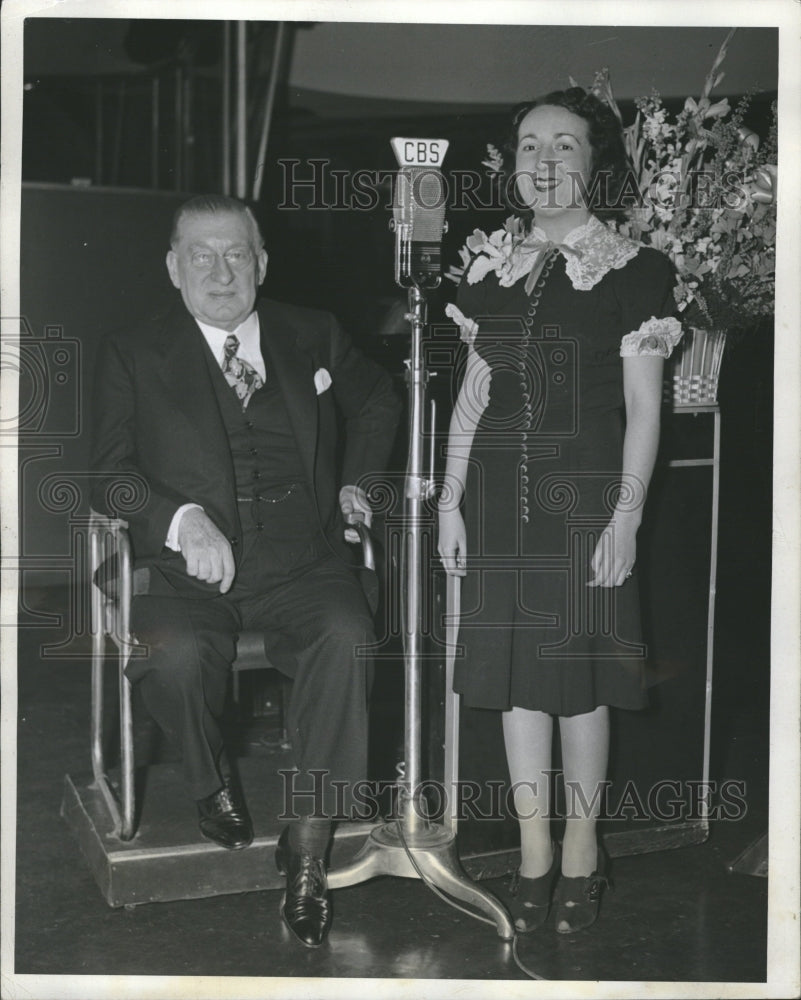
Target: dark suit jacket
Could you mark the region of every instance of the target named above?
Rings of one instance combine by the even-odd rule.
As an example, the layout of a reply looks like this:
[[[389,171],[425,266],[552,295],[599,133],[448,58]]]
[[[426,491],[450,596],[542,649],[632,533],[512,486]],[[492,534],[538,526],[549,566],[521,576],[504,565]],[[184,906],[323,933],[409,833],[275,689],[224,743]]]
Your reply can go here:
[[[235,559],[239,556],[241,532],[231,453],[208,367],[204,337],[182,302],[166,314],[127,332],[110,334],[103,341],[96,366],[92,468],[96,474],[92,502],[98,511],[126,518],[137,564],[156,564],[164,558],[174,566],[175,556],[162,548],[173,516],[180,504],[198,503],[233,544]],[[364,474],[383,471],[392,446],[401,406],[387,374],[355,348],[331,314],[263,299],[258,305],[262,352],[269,376],[278,379],[309,483],[313,486],[321,526],[336,547],[341,522],[337,495],[341,485],[357,483]],[[313,378],[320,368],[330,373],[331,387],[318,395]],[[337,449],[337,406],[345,423],[344,449]],[[341,472],[336,466],[339,450],[342,456]]]

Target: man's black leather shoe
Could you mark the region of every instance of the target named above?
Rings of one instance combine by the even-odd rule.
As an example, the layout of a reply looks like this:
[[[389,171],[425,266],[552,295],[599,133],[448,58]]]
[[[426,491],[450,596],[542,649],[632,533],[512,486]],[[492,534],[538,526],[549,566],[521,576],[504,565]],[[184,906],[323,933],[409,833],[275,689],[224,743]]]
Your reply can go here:
[[[293,935],[307,947],[318,947],[323,943],[330,927],[331,913],[325,865],[324,861],[307,852],[294,852],[289,845],[288,828],[285,828],[280,837],[276,851],[276,863],[279,873],[286,875],[286,889],[280,910],[282,918]]]
[[[219,791],[197,802],[201,834],[206,838],[229,850],[241,849],[248,846],[253,841],[253,830],[251,821],[244,803],[237,798],[230,784],[226,783]]]

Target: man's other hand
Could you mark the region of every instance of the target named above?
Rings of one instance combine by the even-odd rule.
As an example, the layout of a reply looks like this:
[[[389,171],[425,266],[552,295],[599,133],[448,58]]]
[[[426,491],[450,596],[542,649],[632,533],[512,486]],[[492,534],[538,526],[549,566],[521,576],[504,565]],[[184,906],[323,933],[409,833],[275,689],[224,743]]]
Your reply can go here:
[[[229,542],[202,509],[194,508],[186,511],[181,518],[178,530],[178,540],[181,552],[185,558],[187,574],[209,583],[220,583],[219,591],[224,594],[229,590],[234,578],[235,566],[232,550]]]
[[[353,523],[361,519],[368,529],[371,525],[372,517],[372,511],[364,491],[355,486],[348,485],[342,487],[339,494],[340,507],[346,523]],[[352,528],[346,528],[344,535],[345,540],[352,543],[358,543],[360,539],[357,531]]]

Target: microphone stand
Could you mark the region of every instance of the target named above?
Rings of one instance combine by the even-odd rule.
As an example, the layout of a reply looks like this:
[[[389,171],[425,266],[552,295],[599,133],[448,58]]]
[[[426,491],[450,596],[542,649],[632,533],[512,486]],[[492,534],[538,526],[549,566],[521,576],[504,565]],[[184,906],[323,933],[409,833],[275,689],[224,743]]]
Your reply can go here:
[[[417,878],[488,915],[500,937],[508,941],[514,937],[514,929],[507,911],[490,892],[478,886],[463,872],[456,849],[456,801],[458,770],[458,697],[449,690],[456,629],[451,629],[449,663],[446,672],[446,759],[445,792],[451,797],[449,825],[428,822],[420,802],[422,724],[422,552],[423,504],[433,494],[434,482],[423,475],[424,414],[427,374],[423,366],[422,339],[426,318],[426,303],[422,289],[415,283],[408,291],[412,346],[408,374],[409,408],[409,448],[404,490],[405,616],[403,621],[405,685],[404,765],[398,820],[387,820],[373,830],[351,863],[327,873],[330,890],[357,884],[380,875]],[[449,596],[454,596],[454,586],[448,577]]]

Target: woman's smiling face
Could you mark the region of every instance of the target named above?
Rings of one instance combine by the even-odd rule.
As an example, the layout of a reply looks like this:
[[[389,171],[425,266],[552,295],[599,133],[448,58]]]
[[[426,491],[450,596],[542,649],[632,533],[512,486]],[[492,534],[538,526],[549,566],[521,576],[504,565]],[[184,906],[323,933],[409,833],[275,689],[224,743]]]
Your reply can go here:
[[[543,104],[531,110],[519,124],[516,156],[517,194],[525,205],[534,210],[537,220],[574,211],[585,217],[589,214],[582,194],[589,190],[593,153],[589,138],[588,124],[584,119],[562,107]]]

